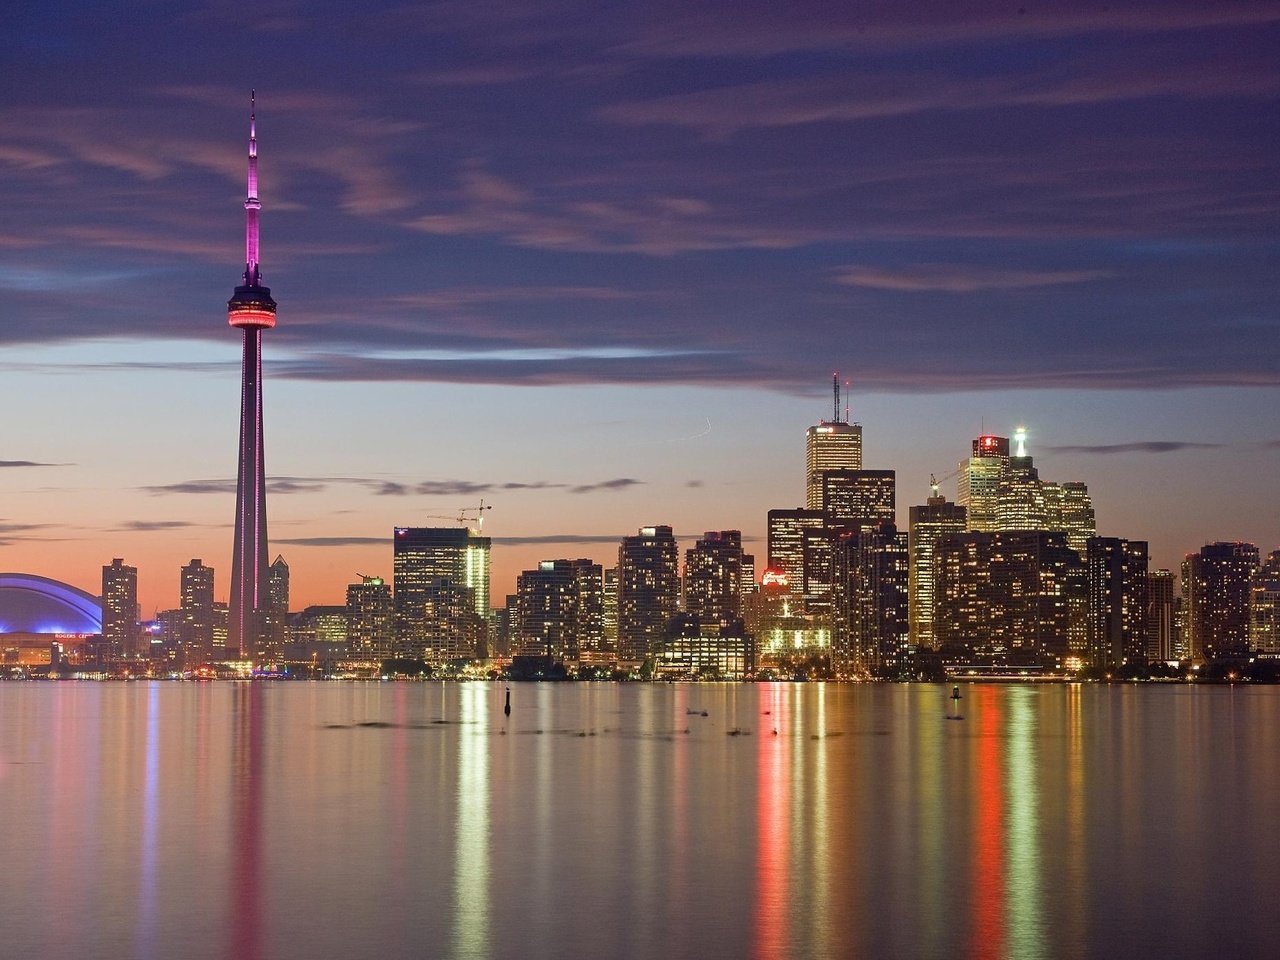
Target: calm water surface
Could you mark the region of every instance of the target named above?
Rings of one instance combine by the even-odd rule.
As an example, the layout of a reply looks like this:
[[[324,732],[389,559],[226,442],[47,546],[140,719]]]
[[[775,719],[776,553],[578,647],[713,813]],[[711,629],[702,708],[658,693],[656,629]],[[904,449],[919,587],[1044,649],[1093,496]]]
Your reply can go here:
[[[0,695],[0,956],[20,958],[457,958],[1124,957],[1280,957],[1280,688],[966,686],[962,721],[946,721],[948,687],[921,685],[512,684],[513,715],[504,719],[502,684],[2,683]]]

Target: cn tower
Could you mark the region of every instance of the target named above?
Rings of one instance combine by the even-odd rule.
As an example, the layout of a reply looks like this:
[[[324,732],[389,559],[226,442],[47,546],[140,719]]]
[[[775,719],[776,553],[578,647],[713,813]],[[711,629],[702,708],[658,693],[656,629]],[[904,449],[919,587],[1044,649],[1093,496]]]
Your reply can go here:
[[[259,252],[259,202],[257,180],[256,103],[252,92],[248,146],[245,242],[245,267],[242,285],[237,286],[228,304],[228,323],[243,332],[243,353],[239,452],[228,637],[229,650],[242,660],[255,658],[259,652],[268,565],[264,444],[263,435],[261,347],[263,330],[276,326],[276,306],[269,289],[261,284]]]

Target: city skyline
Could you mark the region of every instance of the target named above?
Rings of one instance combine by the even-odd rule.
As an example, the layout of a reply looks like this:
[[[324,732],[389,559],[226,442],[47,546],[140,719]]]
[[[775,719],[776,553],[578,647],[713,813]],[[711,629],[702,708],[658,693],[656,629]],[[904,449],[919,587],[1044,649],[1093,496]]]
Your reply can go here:
[[[271,116],[274,280],[288,287],[291,321],[265,354],[274,467],[272,552],[288,557],[298,605],[338,601],[359,572],[390,577],[390,531],[491,499],[495,598],[542,559],[585,556],[605,562],[621,537],[643,525],[670,524],[686,544],[706,530],[738,529],[759,544],[768,510],[805,504],[802,431],[827,415],[826,382],[834,366],[850,381],[851,418],[864,424],[866,466],[897,471],[899,527],[980,432],[1029,424],[1035,465],[1048,477],[1088,483],[1102,535],[1150,541],[1152,565],[1176,569],[1181,556],[1215,540],[1280,541],[1267,480],[1275,471],[1274,208],[1276,68],[1265,55],[1277,16],[1248,4],[1162,4],[1120,13],[1089,3],[998,18],[938,8],[928,41],[913,36],[904,14],[878,9],[844,20],[801,5],[784,31],[753,7],[728,28],[695,30],[696,6],[663,23],[627,18],[583,32],[515,5],[425,22],[375,10],[368,39],[388,46],[381,65],[335,86],[323,57],[348,39],[327,7],[258,25],[235,55],[211,22],[162,14],[141,25],[201,51],[180,83],[160,65],[105,58],[109,44],[59,11],[25,11],[12,90],[0,96],[0,187],[15,218],[0,237],[0,284],[11,307],[0,327],[10,388],[30,414],[9,419],[2,457],[4,566],[94,588],[101,565],[121,555],[137,570],[144,614],[176,604],[179,568],[194,556],[219,570],[218,598],[228,597],[232,422],[227,416],[237,364],[217,319],[233,227],[244,89],[255,81]],[[283,37],[307,38],[307,53],[249,71],[244,60]],[[444,52],[425,75],[397,56],[396,31]],[[574,36],[572,67],[553,64],[547,46]],[[35,71],[71,51],[75,64],[37,82]]]

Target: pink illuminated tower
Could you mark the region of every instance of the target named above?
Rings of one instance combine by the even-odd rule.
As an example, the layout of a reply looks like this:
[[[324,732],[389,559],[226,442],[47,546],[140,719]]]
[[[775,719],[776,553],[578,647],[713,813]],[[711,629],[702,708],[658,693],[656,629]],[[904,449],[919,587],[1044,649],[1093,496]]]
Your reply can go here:
[[[266,286],[261,285],[259,254],[259,213],[255,103],[251,93],[250,134],[248,144],[246,215],[246,249],[243,285],[237,286],[228,304],[228,324],[243,331],[243,357],[239,454],[228,637],[230,652],[243,660],[258,656],[267,586],[268,556],[262,402],[261,332],[276,325],[276,304]]]

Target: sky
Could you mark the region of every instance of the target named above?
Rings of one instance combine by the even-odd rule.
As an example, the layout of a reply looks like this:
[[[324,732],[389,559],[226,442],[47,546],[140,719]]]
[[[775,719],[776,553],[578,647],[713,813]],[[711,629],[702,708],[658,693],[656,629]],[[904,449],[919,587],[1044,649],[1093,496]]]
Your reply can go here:
[[[393,525],[452,525],[460,509],[487,502],[495,603],[541,558],[616,558],[617,539],[643,525],[670,523],[688,547],[702,530],[741,528],[761,559],[767,509],[803,503],[804,428],[830,413],[830,375],[849,380],[850,415],[864,425],[865,467],[898,470],[899,518],[965,455],[972,437],[1025,424],[1043,478],[1088,482],[1103,535],[1148,539],[1161,567],[1214,539],[1280,545],[1274,485],[1279,457],[1280,2],[941,2],[453,0],[437,3],[134,3],[126,17],[57,1],[5,7],[0,73],[0,352],[7,410],[0,431],[0,569],[53,576],[98,593],[101,565],[118,556],[137,566],[143,615],[177,604],[178,568],[195,556],[217,568],[217,595],[228,593],[239,393],[239,335],[225,324],[225,303],[241,273],[248,89],[257,88],[264,280],[279,303],[279,325],[264,336],[270,542],[292,567],[293,606],[339,602],[357,574],[390,575]]]

